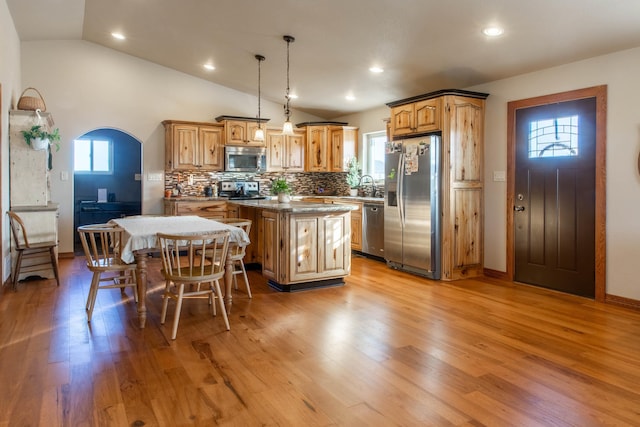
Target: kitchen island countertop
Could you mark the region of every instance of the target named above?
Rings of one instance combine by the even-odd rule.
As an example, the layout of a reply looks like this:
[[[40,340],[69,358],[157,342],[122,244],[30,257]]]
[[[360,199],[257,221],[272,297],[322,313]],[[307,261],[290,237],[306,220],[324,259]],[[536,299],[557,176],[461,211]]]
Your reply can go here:
[[[299,201],[292,201],[288,203],[280,203],[276,200],[230,200],[227,202],[242,206],[256,208],[280,212],[303,213],[337,212],[347,212],[359,208],[355,205],[345,204],[337,204],[315,203]]]

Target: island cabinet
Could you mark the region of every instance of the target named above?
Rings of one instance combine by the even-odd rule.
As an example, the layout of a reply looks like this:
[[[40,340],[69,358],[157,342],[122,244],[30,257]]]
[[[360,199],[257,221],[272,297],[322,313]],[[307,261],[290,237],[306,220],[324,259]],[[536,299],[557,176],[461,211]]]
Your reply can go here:
[[[404,124],[396,116],[402,107],[415,111],[422,109],[426,101],[435,101],[431,104],[441,112],[430,115],[424,112],[423,117],[439,117],[436,128],[428,127],[430,131],[441,131],[441,169],[441,278],[445,280],[453,280],[483,275],[483,186],[484,118],[485,100],[489,94],[457,90],[444,90],[387,104],[392,110],[391,133],[393,140],[399,140],[410,137],[412,133],[420,133],[425,130],[414,127],[410,134],[406,134],[404,127],[397,127],[398,123]]]
[[[266,124],[269,119],[261,119],[259,124],[256,118],[251,118],[231,116],[217,116],[216,121],[224,125],[225,138],[224,145],[257,147],[265,147],[265,141],[254,139],[255,133],[258,128],[261,128],[266,134]]]
[[[304,158],[306,139],[306,132],[299,130],[295,130],[293,135],[283,135],[281,129],[267,129],[266,135],[267,145],[267,167],[268,171],[279,171],[300,172],[304,171]]]
[[[347,126],[347,123],[337,122],[307,122],[298,124],[297,127],[302,127],[306,128],[306,140],[305,170],[309,172],[339,172],[347,170],[347,163],[351,158],[356,156],[357,150],[358,128]]]
[[[350,212],[355,206],[318,203],[295,202],[280,204],[275,201],[260,200],[258,201],[234,201],[229,203],[239,205],[239,216],[252,215],[244,207],[255,208],[254,218],[260,223],[257,229],[257,242],[262,245],[261,262],[263,275],[268,279],[269,285],[278,290],[287,292],[303,289],[344,284],[344,277],[350,274],[351,259],[350,242]]]
[[[165,167],[166,171],[177,170],[191,170],[196,169],[214,171],[220,171],[224,170],[223,155],[223,145],[224,126],[213,123],[189,122],[166,120],[162,122],[165,127]]]

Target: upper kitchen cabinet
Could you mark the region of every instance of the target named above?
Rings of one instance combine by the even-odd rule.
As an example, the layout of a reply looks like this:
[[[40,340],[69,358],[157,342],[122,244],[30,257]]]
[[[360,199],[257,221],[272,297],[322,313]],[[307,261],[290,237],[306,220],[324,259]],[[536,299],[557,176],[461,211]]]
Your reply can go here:
[[[346,171],[346,165],[349,159],[356,156],[357,150],[357,138],[358,128],[346,126],[348,123],[336,122],[309,122],[297,124],[297,127],[305,127],[307,136],[305,162],[306,161],[305,170],[309,172],[321,172],[342,171]]]
[[[225,130],[225,145],[244,146],[261,147],[265,147],[265,141],[260,141],[253,139],[257,129],[260,128],[266,133],[266,124],[269,119],[261,119],[259,124],[255,118],[249,118],[223,115],[216,117],[216,121],[223,123]]]
[[[165,127],[165,154],[166,170],[190,170],[194,169],[214,171],[220,171],[224,170],[223,157],[224,144],[223,143],[224,129],[222,125],[211,123],[190,122],[167,120],[162,122]]]
[[[435,131],[441,129],[441,98],[435,98],[418,101],[396,106],[391,108],[391,135],[396,136]]]
[[[333,172],[343,172],[348,170],[347,164],[351,158],[357,157],[358,128],[345,126],[331,126],[329,129],[329,143],[330,149],[329,170]]]
[[[282,171],[299,172],[304,171],[304,157],[306,138],[306,132],[299,130],[294,130],[295,135],[283,135],[281,129],[267,129],[266,135],[267,147],[267,171]]]

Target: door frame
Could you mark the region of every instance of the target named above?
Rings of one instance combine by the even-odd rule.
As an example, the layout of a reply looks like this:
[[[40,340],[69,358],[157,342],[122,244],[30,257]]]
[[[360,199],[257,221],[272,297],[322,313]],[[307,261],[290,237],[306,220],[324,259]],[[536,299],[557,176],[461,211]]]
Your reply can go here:
[[[507,278],[513,282],[515,271],[514,212],[515,198],[516,122],[516,111],[520,109],[594,97],[596,101],[595,193],[595,301],[605,302],[606,292],[606,125],[607,103],[607,85],[601,85],[592,87],[520,100],[508,102],[507,143],[507,228],[506,232],[507,240]]]

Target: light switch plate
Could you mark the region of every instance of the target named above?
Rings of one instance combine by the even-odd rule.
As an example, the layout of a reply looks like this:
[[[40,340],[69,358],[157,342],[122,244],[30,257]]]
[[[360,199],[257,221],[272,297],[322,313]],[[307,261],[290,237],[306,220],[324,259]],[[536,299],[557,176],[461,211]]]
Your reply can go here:
[[[163,179],[163,174],[161,173],[148,173],[147,177],[148,181],[162,181]]]
[[[505,171],[493,171],[493,181],[498,182],[502,182],[506,181],[506,175]]]

